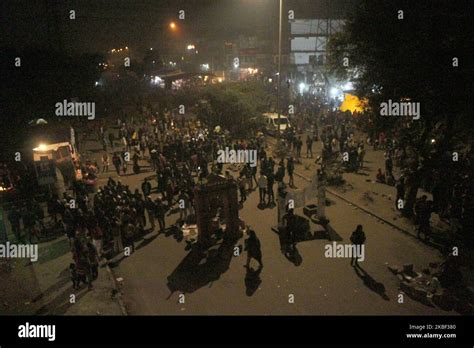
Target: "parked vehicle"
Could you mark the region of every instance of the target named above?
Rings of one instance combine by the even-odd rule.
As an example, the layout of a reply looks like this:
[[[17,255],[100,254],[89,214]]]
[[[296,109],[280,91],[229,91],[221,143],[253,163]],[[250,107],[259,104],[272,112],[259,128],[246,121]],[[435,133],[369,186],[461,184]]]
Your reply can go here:
[[[289,120],[287,116],[280,114],[280,118],[278,118],[278,114],[276,113],[265,113],[263,114],[265,121],[265,129],[267,133],[268,134],[273,135],[277,135],[278,133],[278,128],[281,134],[282,133],[286,131],[286,129],[291,128],[291,125]]]

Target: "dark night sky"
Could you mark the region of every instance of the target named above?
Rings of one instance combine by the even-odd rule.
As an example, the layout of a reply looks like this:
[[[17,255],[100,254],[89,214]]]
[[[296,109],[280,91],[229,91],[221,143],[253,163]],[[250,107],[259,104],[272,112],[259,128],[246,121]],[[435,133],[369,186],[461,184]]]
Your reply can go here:
[[[1,29],[3,34],[0,38],[1,45],[21,48],[33,46],[40,47],[60,47],[81,52],[96,52],[127,45],[132,48],[159,47],[161,40],[171,34],[166,26],[172,19],[180,25],[180,32],[172,34],[179,39],[190,40],[194,37],[223,38],[240,33],[252,33],[258,30],[264,31],[271,35],[276,35],[278,23],[278,0],[60,0],[2,0],[0,4]],[[294,10],[297,18],[323,18],[329,15],[333,18],[340,18],[349,11],[355,0],[284,0],[284,11]],[[185,21],[178,21],[177,16],[180,9],[185,10]],[[76,20],[69,20],[69,9],[76,10]]]

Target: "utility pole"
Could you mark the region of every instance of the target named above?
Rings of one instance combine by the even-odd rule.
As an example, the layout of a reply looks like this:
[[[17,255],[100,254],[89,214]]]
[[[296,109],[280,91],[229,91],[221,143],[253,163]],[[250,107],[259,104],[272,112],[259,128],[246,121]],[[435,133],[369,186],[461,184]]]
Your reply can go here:
[[[277,88],[277,110],[278,116],[277,121],[278,119],[278,140],[280,137],[280,98],[281,76],[281,55],[282,33],[282,20],[283,4],[283,0],[279,0],[279,31],[278,52],[278,67]]]

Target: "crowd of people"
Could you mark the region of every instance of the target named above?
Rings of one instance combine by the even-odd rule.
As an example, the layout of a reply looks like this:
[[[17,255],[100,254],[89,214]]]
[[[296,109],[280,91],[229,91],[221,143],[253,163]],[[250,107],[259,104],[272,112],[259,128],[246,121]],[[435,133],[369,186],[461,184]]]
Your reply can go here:
[[[287,186],[294,187],[295,164],[301,163],[303,144],[306,143],[306,158],[313,158],[313,146],[318,140],[322,143],[321,162],[323,172],[326,163],[336,160],[350,173],[364,169],[365,146],[372,146],[374,150],[384,151],[385,167],[378,169],[375,178],[377,182],[393,186],[396,191],[395,207],[401,211],[407,196],[407,177],[403,171],[396,180],[394,168],[404,166],[408,156],[404,147],[400,145],[396,134],[372,134],[361,140],[362,135],[353,117],[345,113],[324,112],[312,118],[311,107],[304,107],[303,121],[294,123],[300,125],[287,130],[282,137],[289,151],[287,156],[276,160],[266,152],[266,140],[262,134],[248,139],[236,139],[221,129],[207,129],[198,122],[182,119],[178,121],[170,117],[150,117],[132,125],[118,119],[116,127],[100,125],[96,133],[104,151],[101,157],[101,169],[96,161],[85,161],[82,166],[83,180],[74,184],[72,194],[52,195],[47,203],[47,210],[57,228],[62,228],[69,239],[74,262],[70,265],[71,275],[75,288],[84,282],[89,288],[98,274],[98,266],[105,254],[118,254],[126,248],[132,253],[135,248],[134,242],[138,236],[155,229],[158,221],[160,233],[166,229],[165,215],[175,208],[180,212],[178,222],[193,221],[195,208],[194,191],[196,185],[203,182],[211,173],[224,174],[226,178],[235,180],[239,193],[241,205],[245,202],[250,191],[258,188],[260,208],[275,206],[275,185],[280,195]],[[431,187],[433,201],[424,194],[416,203],[414,209],[419,236],[430,234],[430,217],[434,211],[442,216],[449,215],[454,224],[463,218],[462,199],[458,200],[459,206],[447,205],[443,198],[447,190],[439,180],[433,180]],[[22,207],[14,205],[7,215],[16,239],[23,242],[21,222],[28,242],[39,241],[44,225],[44,212],[38,203],[33,200]],[[258,155],[258,167],[247,163],[239,167],[235,178],[223,164],[214,160],[216,151],[226,148],[257,151]],[[141,189],[132,190],[120,182],[120,177],[129,175],[130,164],[135,175],[143,171],[151,172],[141,184]],[[115,181],[110,176],[106,185],[98,188],[97,179],[100,173],[107,175],[111,172],[111,163],[119,179]],[[460,197],[465,197],[464,187],[454,185],[450,194]],[[302,126],[306,131],[304,142],[302,133]],[[260,263],[262,257],[255,253]]]

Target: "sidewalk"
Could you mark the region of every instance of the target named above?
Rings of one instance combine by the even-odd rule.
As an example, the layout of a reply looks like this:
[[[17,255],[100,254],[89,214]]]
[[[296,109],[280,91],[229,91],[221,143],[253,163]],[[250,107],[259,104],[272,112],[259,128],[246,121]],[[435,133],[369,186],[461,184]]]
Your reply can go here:
[[[332,195],[342,199],[378,219],[405,233],[417,238],[416,229],[412,221],[402,216],[395,208],[396,189],[395,187],[375,182],[375,176],[378,168],[384,169],[384,150],[373,151],[371,148],[367,148],[364,163],[364,168],[357,174],[344,172],[343,177],[345,184],[338,187],[333,187],[327,188],[327,192]],[[295,174],[300,176],[307,181],[311,181],[311,173],[317,166],[314,162],[316,157],[322,150],[322,146],[319,141],[313,144],[313,148],[314,158],[305,159],[305,147],[302,152],[301,163],[296,163]],[[435,230],[449,230],[449,225],[439,219],[436,214],[432,214],[431,221],[432,228]],[[420,189],[417,196],[425,194],[430,198],[431,194],[427,193]],[[394,171],[395,178],[399,176],[399,169],[395,166]],[[274,145],[272,141],[271,146]]]
[[[69,266],[73,261],[67,238],[63,235],[47,241],[41,242],[38,246],[38,260],[32,263],[25,259],[7,259],[0,263],[0,313],[10,315],[127,315],[113,276],[109,266],[105,264],[100,266],[98,277],[93,283],[93,289],[89,290],[84,286],[79,290],[73,290],[69,270]],[[4,218],[8,237],[11,243],[16,243],[16,239],[11,232],[11,227],[6,217],[6,211]],[[73,294],[75,298],[75,304],[71,299]]]
[[[342,200],[351,205],[355,209],[360,209],[377,220],[381,224],[386,224],[397,230],[418,240],[416,227],[410,219],[403,217],[395,208],[396,189],[395,187],[375,182],[375,176],[378,168],[385,168],[384,150],[379,150],[375,151],[371,148],[367,146],[363,170],[360,170],[358,174],[344,172],[343,177],[345,184],[338,187],[328,187],[326,190],[328,194],[328,198],[335,197]],[[314,162],[316,157],[322,150],[320,141],[313,145],[314,158],[306,158],[305,146],[302,151],[301,164],[296,163],[295,175],[299,176],[309,183],[311,180],[311,175],[317,166]],[[462,268],[463,275],[469,288],[474,289],[474,275],[469,266],[472,262],[474,256],[470,250],[463,248],[460,253],[461,258],[465,267]],[[450,226],[445,222],[440,220],[438,214],[432,214],[431,219],[432,230],[439,235],[449,236],[450,232]],[[434,244],[430,241],[429,243],[423,243],[441,250],[442,246],[438,244]],[[431,194],[419,189],[418,193],[418,197],[425,194],[430,198]],[[394,167],[394,174],[397,179],[400,175],[398,167]],[[270,146],[274,146],[273,141]]]

